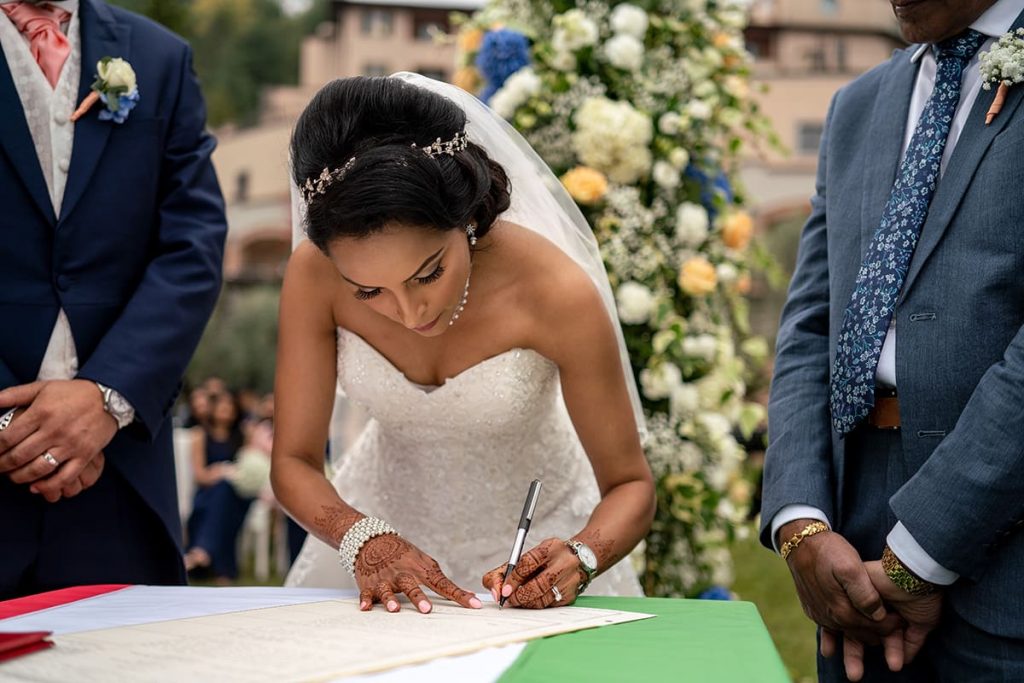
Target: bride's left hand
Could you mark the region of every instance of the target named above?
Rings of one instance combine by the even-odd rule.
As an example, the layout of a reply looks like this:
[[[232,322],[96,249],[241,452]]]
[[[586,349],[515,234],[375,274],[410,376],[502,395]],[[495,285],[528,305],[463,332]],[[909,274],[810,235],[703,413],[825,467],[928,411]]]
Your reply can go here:
[[[500,590],[507,598],[507,606],[535,609],[569,605],[576,601],[578,588],[585,578],[577,557],[561,539],[551,538],[545,540],[527,553],[523,554],[510,575],[506,584],[501,586],[507,563],[487,573],[483,578],[483,586],[489,590],[497,602]]]

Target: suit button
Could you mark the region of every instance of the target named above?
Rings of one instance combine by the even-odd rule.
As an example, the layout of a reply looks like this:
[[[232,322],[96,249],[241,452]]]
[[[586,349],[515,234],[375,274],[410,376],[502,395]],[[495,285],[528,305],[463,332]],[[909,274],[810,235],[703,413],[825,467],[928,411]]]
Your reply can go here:
[[[66,292],[70,288],[71,282],[71,277],[64,275],[59,275],[56,280],[56,284],[59,291]]]

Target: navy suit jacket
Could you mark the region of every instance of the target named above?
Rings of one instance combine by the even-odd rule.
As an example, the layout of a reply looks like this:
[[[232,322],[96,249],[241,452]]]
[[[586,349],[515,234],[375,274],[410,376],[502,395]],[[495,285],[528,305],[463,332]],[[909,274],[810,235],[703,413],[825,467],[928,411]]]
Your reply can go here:
[[[769,440],[764,483],[762,542],[770,546],[770,520],[787,504],[802,503],[822,508],[841,531],[844,506],[875,506],[901,521],[930,556],[962,577],[949,591],[950,604],[971,623],[994,633],[1024,638],[1024,588],[1019,575],[1024,562],[1024,403],[1024,136],[1024,87],[1012,87],[1003,110],[990,126],[984,120],[996,90],[980,92],[935,193],[895,311],[897,331],[896,368],[901,410],[901,441],[907,480],[889,500],[882,491],[875,500],[844,501],[843,475],[862,461],[831,428],[828,395],[837,337],[863,255],[877,227],[895,179],[917,69],[911,48],[895,52],[891,60],[840,90],[833,99],[821,147],[816,190],[780,328],[769,410]]]
[[[210,159],[215,143],[205,130],[205,109],[186,43],[154,22],[96,0],[80,0],[82,67],[79,101],[88,94],[98,60],[106,56],[125,58],[135,70],[141,99],[123,124],[99,120],[100,103],[77,122],[61,216],[56,216],[7,61],[0,61],[0,362],[0,388],[34,381],[60,309],[66,310],[79,357],[79,377],[98,381],[119,391],[136,409],[136,423],[120,432],[105,450],[108,467],[115,467],[162,518],[172,539],[180,543],[180,522],[177,510],[169,412],[180,388],[180,381],[219,294],[226,224],[223,201]]]

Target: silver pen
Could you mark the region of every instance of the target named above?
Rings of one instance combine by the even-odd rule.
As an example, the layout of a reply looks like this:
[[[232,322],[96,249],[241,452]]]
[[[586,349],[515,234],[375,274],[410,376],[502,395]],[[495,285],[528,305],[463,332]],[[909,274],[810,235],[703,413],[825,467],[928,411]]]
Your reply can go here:
[[[521,515],[514,543],[502,581],[502,588],[521,557],[527,532],[528,532],[536,507],[542,483],[536,479],[531,482]],[[499,608],[503,607],[506,597],[500,594],[499,601]]]

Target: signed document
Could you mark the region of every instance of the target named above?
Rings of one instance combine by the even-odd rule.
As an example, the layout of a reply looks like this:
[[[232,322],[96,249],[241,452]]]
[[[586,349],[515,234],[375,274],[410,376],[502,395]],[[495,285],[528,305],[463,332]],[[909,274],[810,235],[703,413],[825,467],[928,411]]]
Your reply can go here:
[[[4,681],[107,681],[126,676],[134,680],[180,682],[194,680],[243,681],[320,681],[381,670],[557,634],[650,618],[649,614],[572,607],[541,610],[499,609],[489,602],[480,610],[467,609],[436,599],[432,613],[423,616],[406,603],[400,613],[391,614],[378,607],[370,612],[359,612],[357,598],[269,608],[90,631],[55,636],[53,649],[4,664],[0,672]]]

